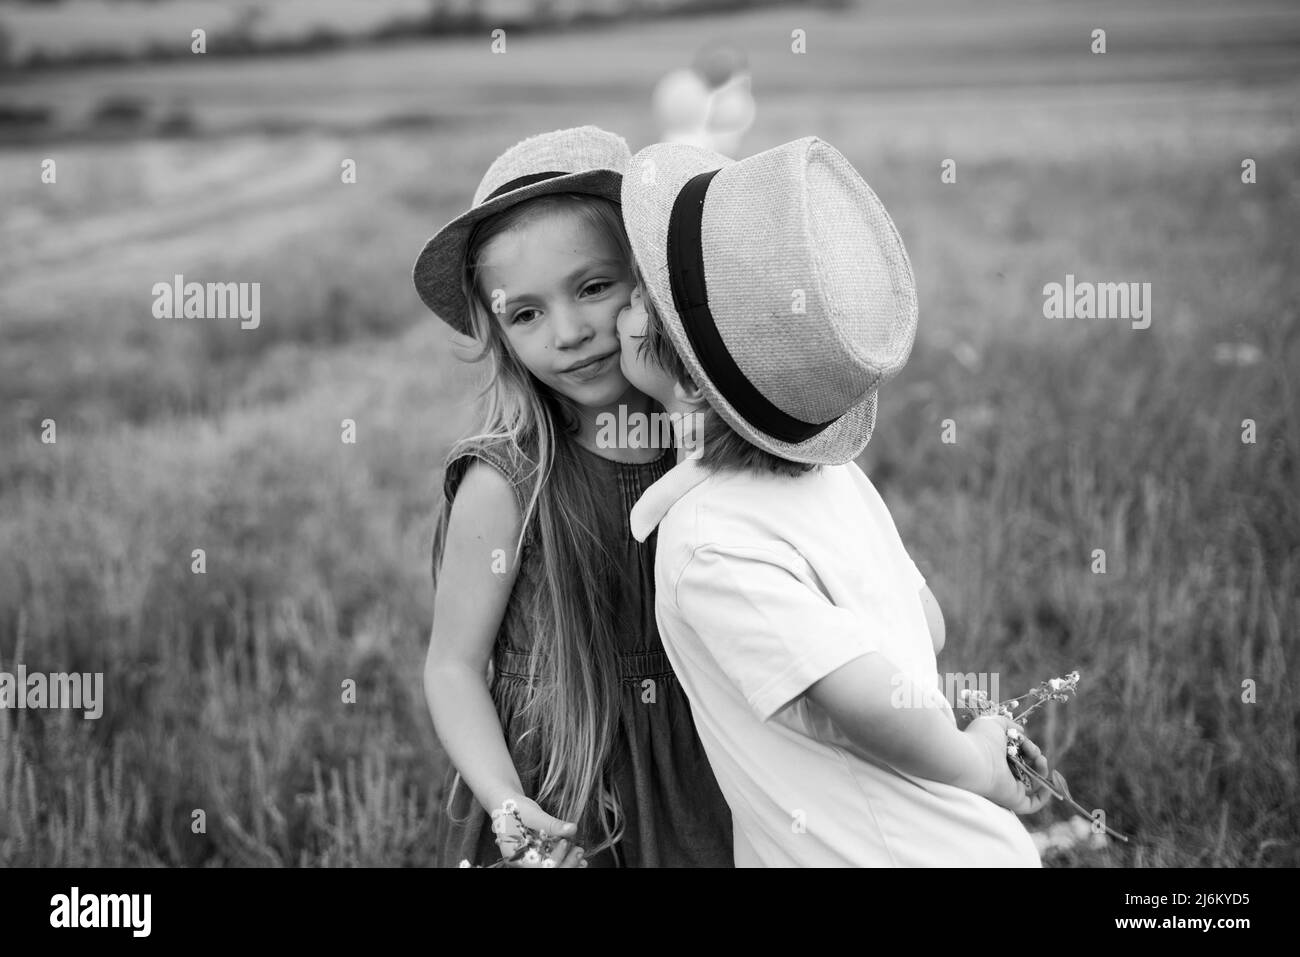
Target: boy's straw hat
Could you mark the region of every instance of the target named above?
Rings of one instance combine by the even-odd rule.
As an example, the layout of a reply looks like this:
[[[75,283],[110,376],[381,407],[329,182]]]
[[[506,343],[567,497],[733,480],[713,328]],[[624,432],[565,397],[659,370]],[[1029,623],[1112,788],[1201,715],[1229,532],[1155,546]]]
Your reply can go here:
[[[470,209],[448,223],[428,241],[414,264],[413,278],[422,302],[460,333],[470,334],[467,304],[461,288],[467,242],[476,223],[508,207],[542,195],[561,192],[589,193],[619,202],[621,175],[632,154],[624,138],[591,125],[543,133],[523,140],[501,154],[487,170],[474,195]]]
[[[734,162],[714,152],[683,144],[655,144],[634,155],[623,178],[622,200],[625,225],[648,292],[678,353],[710,404],[745,440],[784,459],[815,464],[841,464],[855,459],[867,445],[876,421],[876,389],[904,366],[912,348],[917,324],[917,301],[911,264],[894,224],[878,198],[843,155],[817,137],[806,137]]]

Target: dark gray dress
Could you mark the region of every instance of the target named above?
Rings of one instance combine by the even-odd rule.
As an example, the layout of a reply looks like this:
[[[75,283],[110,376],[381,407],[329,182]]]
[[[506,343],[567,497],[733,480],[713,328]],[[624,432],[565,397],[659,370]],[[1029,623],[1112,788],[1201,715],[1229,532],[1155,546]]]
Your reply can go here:
[[[620,719],[607,772],[624,814],[624,835],[614,847],[588,856],[590,866],[664,867],[671,866],[733,867],[731,818],[696,732],[687,699],[670,666],[658,634],[654,608],[654,562],[656,534],[641,544],[632,537],[627,516],[643,492],[675,464],[673,448],[651,464],[613,462],[575,444],[578,464],[608,507],[600,517],[602,536],[619,565],[615,631],[620,667]],[[508,742],[515,742],[525,729],[516,715],[526,695],[533,628],[529,624],[529,610],[540,581],[537,542],[530,527],[526,532],[519,573],[498,633],[493,658],[491,693]],[[445,782],[438,860],[441,866],[456,867],[463,858],[480,866],[500,859],[488,815],[451,768]],[[530,492],[526,479],[527,465],[507,443],[476,445],[446,463],[440,529],[445,523],[460,482],[472,460],[483,460],[511,481],[523,514]],[[590,850],[604,837],[595,806],[580,820],[578,842]],[[530,756],[513,752],[526,796],[534,797],[539,781],[525,770],[537,761],[535,750]],[[433,563],[439,562],[439,535],[435,537]],[[652,687],[654,703],[644,701]]]

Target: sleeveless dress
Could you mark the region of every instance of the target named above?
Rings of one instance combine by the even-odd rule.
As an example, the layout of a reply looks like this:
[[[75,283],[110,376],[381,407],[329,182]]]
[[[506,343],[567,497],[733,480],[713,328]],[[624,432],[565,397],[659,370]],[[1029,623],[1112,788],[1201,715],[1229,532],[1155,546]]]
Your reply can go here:
[[[608,512],[600,517],[607,547],[618,564],[614,630],[620,674],[618,694],[620,716],[607,768],[608,780],[617,794],[623,818],[623,835],[613,846],[592,855],[591,851],[604,837],[595,808],[580,821],[577,842],[586,848],[589,867],[733,867],[732,820],[695,728],[686,695],[672,670],[658,634],[655,614],[654,567],[656,535],[639,544],[631,534],[628,515],[644,491],[675,465],[675,451],[670,446],[658,460],[642,464],[616,462],[574,443],[578,460]],[[518,575],[496,638],[490,680],[491,694],[526,795],[535,798],[540,780],[513,744],[526,729],[515,713],[526,699],[533,633],[529,609],[543,578],[533,527],[526,528]],[[482,866],[501,859],[489,816],[451,767],[444,782],[437,865],[456,868],[463,859]],[[507,443],[483,442],[462,450],[445,464],[440,528],[445,523],[461,480],[472,461],[481,460],[502,473],[511,484],[524,515],[530,491],[527,479],[528,463]],[[440,561],[439,535],[434,538],[433,571]]]

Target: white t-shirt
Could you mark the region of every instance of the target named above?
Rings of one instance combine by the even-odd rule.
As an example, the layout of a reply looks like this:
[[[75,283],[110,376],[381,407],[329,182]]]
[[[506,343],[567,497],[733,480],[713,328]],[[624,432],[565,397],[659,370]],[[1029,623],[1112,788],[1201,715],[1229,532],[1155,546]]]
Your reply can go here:
[[[868,757],[833,725],[825,711],[803,695],[809,686],[856,657],[878,650],[922,688],[938,690],[936,659],[919,592],[925,580],[912,561],[879,494],[857,464],[828,467],[796,477],[737,472],[713,473],[688,459],[648,489],[631,513],[632,532],[643,541],[657,525],[656,600],[658,627],[670,661],[690,700],[696,726],[733,817],[736,866],[1041,866],[1029,834],[1014,813],[964,789],[902,774]]]

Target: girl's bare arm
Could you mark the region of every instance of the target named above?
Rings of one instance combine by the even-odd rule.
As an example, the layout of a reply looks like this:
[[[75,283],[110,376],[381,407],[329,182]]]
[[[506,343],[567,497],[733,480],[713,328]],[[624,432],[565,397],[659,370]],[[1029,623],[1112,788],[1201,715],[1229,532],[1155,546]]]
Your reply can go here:
[[[424,689],[435,729],[449,757],[481,805],[488,810],[521,793],[521,784],[506,745],[501,725],[486,682],[486,666],[516,578],[515,547],[522,519],[514,494],[504,475],[477,461],[467,469],[450,514],[434,606],[434,615],[424,673]]]

